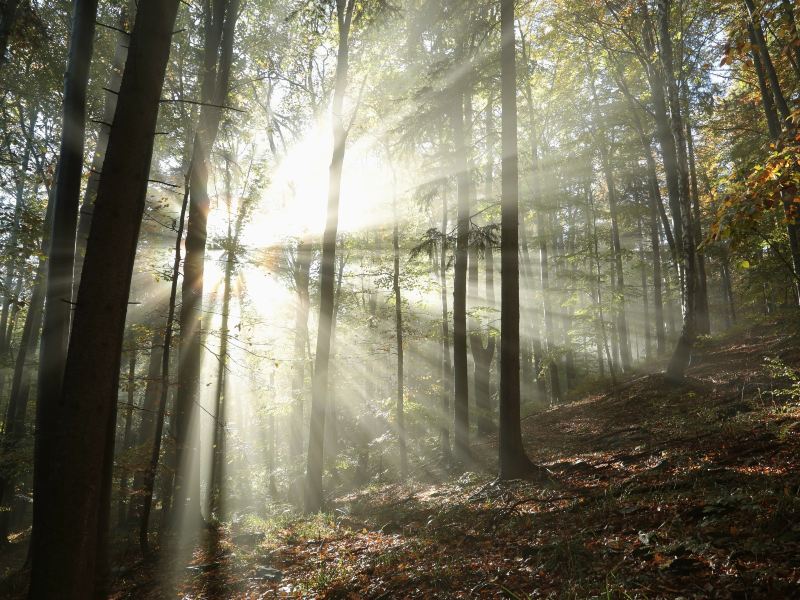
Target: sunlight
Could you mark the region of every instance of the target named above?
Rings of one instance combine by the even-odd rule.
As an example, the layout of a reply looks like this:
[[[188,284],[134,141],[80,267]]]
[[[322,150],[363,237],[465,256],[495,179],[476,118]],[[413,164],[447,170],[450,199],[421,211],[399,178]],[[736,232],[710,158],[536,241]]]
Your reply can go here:
[[[279,163],[262,195],[262,199],[243,237],[246,244],[257,248],[273,246],[288,239],[309,235],[316,237],[321,235],[325,225],[329,170],[332,148],[332,139],[330,121],[324,119],[317,122],[298,143],[290,147]],[[361,138],[349,147],[343,177],[339,217],[339,231],[343,234],[361,231],[391,222],[391,214],[387,207],[393,193],[392,174],[384,162],[378,159],[370,137]]]

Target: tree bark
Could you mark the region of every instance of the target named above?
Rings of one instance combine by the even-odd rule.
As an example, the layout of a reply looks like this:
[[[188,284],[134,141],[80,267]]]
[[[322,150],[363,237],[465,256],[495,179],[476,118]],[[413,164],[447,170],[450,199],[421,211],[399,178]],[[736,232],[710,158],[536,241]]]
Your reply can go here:
[[[520,317],[519,294],[519,203],[517,113],[516,89],[515,22],[513,0],[501,0],[500,10],[501,28],[501,47],[502,161],[501,248],[502,281],[501,286],[501,351],[499,437],[499,479],[508,480],[531,475],[534,467],[525,453],[521,433],[520,410]]]
[[[131,447],[132,420],[136,387],[135,378],[137,353],[134,336],[130,334],[128,342],[130,346],[128,350],[129,356],[126,388],[127,404],[125,411],[124,429],[122,437],[121,452],[127,452]],[[126,517],[130,503],[129,490],[129,482],[130,474],[128,469],[123,466],[120,470],[120,481],[117,516],[118,527],[125,527],[127,523]]]
[[[65,569],[50,571],[47,567],[49,557],[58,554],[50,549],[50,541],[59,539],[61,533],[58,529],[64,513],[63,500],[56,492],[64,475],[56,468],[57,460],[65,452],[59,443],[66,432],[66,424],[58,417],[63,405],[61,396],[70,328],[73,266],[85,133],[87,90],[92,53],[98,0],[74,0],[68,60],[64,84],[62,137],[55,183],[52,225],[49,238],[45,300],[40,348],[34,460],[34,498],[32,542],[31,552],[33,563],[31,597],[35,599],[47,597],[47,584],[37,580],[46,579],[52,583],[60,572],[68,583],[72,575],[65,573]],[[93,569],[78,575],[93,580]],[[70,586],[66,585],[66,594],[70,594]],[[115,387],[108,397],[117,392]],[[105,456],[101,448],[100,457]]]
[[[239,0],[206,0],[203,80],[201,94],[203,105],[200,112],[198,129],[195,135],[190,170],[190,198],[180,315],[179,384],[176,402],[176,470],[174,479],[172,525],[182,526],[184,520],[197,522],[202,519],[200,503],[199,451],[193,429],[197,427],[194,418],[202,357],[202,304],[207,222],[210,205],[208,190],[209,161],[222,118],[222,107],[227,99],[233,55],[233,45],[236,22],[239,12]]]
[[[454,455],[459,461],[466,462],[470,456],[468,386],[467,335],[466,309],[468,254],[470,223],[469,195],[470,191],[470,176],[467,163],[464,124],[464,93],[460,90],[453,93],[453,100],[450,109],[450,120],[454,144],[454,165],[457,183],[457,230],[454,269],[453,314],[454,417]]]
[[[144,555],[149,555],[149,541],[148,534],[155,480],[162,443],[163,430],[170,385],[170,356],[176,309],[177,288],[182,256],[181,248],[183,241],[184,226],[190,195],[190,176],[191,166],[188,167],[184,182],[184,194],[177,226],[168,310],[163,338],[163,346],[161,356],[159,397],[149,463],[144,475],[144,489],[139,532],[139,542],[141,550]],[[173,487],[166,484],[165,488],[169,489]],[[176,463],[172,463],[173,470]]]
[[[122,8],[117,26],[120,31],[116,31],[116,45],[111,64],[111,72],[105,97],[103,111],[91,167],[79,212],[76,239],[76,245],[73,275],[73,302],[78,289],[88,235],[90,230],[92,209],[96,196],[112,123],[116,109],[117,99],[128,51],[129,36],[126,32],[131,19],[135,14],[135,7],[132,1],[128,0],[127,4]]]
[[[305,512],[310,513],[319,512],[323,505],[322,475],[324,462],[324,439],[328,377],[334,309],[335,262],[343,165],[345,156],[347,133],[344,122],[343,106],[349,71],[349,34],[356,0],[336,0],[336,10],[338,25],[338,45],[332,109],[333,131],[333,150],[329,173],[328,201],[326,223],[323,238],[320,271],[320,308],[314,370],[312,382],[312,396],[305,493]]]
[[[763,68],[772,93],[773,99],[781,118],[788,126],[790,123],[791,112],[781,88],[779,79],[769,52],[761,24],[760,16],[754,4],[753,0],[743,0],[749,17],[752,28],[749,30],[754,39],[759,52]]]
[[[393,288],[395,304],[395,318],[397,361],[397,383],[396,412],[400,461],[400,474],[404,481],[408,475],[407,434],[405,426],[404,403],[404,358],[403,335],[402,302],[400,282],[399,218],[397,211],[397,197],[393,201],[394,218],[393,239]]]
[[[59,422],[58,436],[49,440],[50,447],[59,451],[46,453],[50,472],[59,474],[44,489],[47,498],[58,500],[57,510],[50,511],[49,518],[34,520],[30,598],[36,599],[59,598],[82,600],[101,594],[104,586],[95,577],[99,556],[108,556],[101,543],[108,525],[99,514],[108,510],[101,505],[111,483],[104,473],[113,458],[108,456],[108,446],[113,444],[117,384],[126,313],[138,235],[144,209],[158,108],[179,0],[140,0],[117,108],[95,207],[61,392],[54,403],[42,408],[55,410],[47,416]],[[72,262],[60,271],[71,279]],[[55,276],[60,269],[50,269],[50,276]]]
[[[667,370],[667,377],[671,380],[682,380],[690,363],[692,348],[697,331],[697,298],[696,251],[692,218],[691,194],[686,141],[678,88],[674,73],[674,61],[671,34],[669,27],[671,0],[660,0],[659,9],[659,24],[660,58],[666,82],[671,118],[671,129],[677,153],[681,203],[680,210],[681,219],[684,279],[683,308],[683,329]]]
[[[448,214],[447,185],[443,184],[441,192],[441,238],[438,270],[440,279],[442,318],[442,333],[441,348],[442,352],[441,369],[441,382],[442,388],[440,406],[441,410],[440,443],[440,450],[444,461],[449,462],[451,455],[449,420],[451,391],[452,369],[450,347],[449,316],[447,282],[447,250]]]

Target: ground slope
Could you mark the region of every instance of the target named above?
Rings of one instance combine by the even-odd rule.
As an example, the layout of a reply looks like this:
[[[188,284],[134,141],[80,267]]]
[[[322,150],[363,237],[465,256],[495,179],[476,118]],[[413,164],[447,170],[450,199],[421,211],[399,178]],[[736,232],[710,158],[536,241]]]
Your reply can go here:
[[[659,374],[639,374],[619,383],[613,390],[525,418],[525,439],[532,457],[552,470],[559,484],[548,488],[521,482],[493,486],[490,470],[468,474],[447,484],[376,487],[337,499],[333,515],[302,520],[292,516],[264,521],[251,518],[207,533],[190,560],[163,553],[159,563],[141,562],[116,572],[116,598],[274,598],[278,597],[341,598],[788,598],[800,596],[800,476],[797,469],[800,446],[800,398],[782,392],[793,387],[791,369],[800,367],[800,337],[789,320],[745,328],[720,340],[701,344],[684,386],[669,386]],[[481,446],[491,464],[491,442]]]

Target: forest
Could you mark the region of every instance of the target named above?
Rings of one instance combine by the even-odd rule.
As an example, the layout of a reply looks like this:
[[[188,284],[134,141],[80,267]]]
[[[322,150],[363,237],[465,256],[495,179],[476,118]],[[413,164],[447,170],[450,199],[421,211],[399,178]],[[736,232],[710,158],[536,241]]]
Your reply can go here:
[[[341,598],[768,599],[800,597],[800,4],[791,0],[0,0],[0,597],[20,600]]]

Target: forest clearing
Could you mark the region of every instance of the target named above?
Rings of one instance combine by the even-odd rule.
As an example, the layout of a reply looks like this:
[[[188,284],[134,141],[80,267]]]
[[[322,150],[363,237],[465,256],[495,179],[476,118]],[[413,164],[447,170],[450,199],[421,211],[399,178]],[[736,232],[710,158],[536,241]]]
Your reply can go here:
[[[0,596],[22,600],[338,598],[800,599],[800,33],[798,0],[0,0]]]

